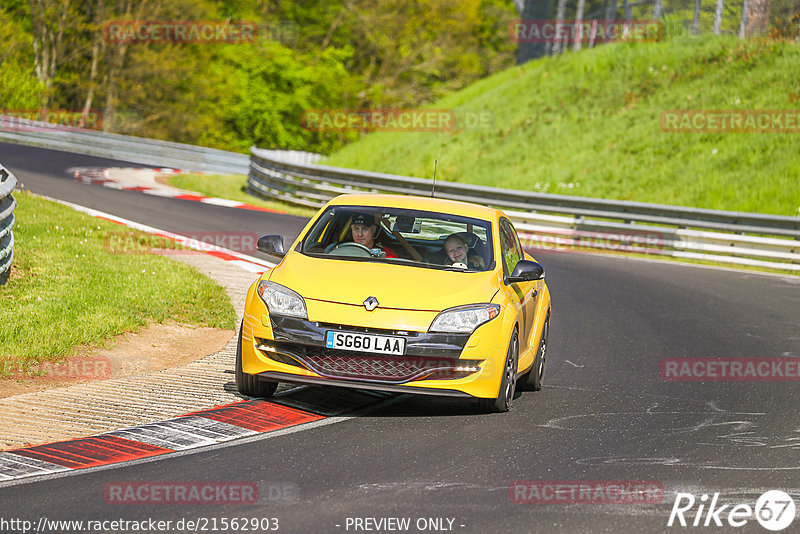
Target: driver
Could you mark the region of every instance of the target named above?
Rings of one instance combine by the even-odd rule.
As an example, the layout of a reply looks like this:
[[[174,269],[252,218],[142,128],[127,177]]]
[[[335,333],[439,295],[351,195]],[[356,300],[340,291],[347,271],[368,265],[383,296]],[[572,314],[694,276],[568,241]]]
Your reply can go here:
[[[397,254],[389,248],[380,245],[376,243],[376,238],[380,227],[376,224],[374,215],[361,213],[355,215],[351,222],[351,229],[353,241],[370,249],[380,248],[385,253],[387,258],[398,258]]]
[[[444,250],[448,257],[447,265],[452,265],[456,263],[466,264],[468,268],[477,270],[485,268],[483,259],[477,255],[468,255],[469,247],[465,239],[460,234],[451,234],[446,240],[444,244]]]

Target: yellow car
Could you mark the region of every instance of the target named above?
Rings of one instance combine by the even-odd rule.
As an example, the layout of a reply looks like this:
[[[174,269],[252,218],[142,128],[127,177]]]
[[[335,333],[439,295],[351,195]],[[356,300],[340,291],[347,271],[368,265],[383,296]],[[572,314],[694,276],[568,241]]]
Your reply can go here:
[[[280,264],[264,273],[248,290],[237,352],[235,373],[238,392],[248,396],[271,396],[280,381],[477,399],[483,411],[508,411],[517,386],[540,390],[545,366],[550,314],[550,297],[542,266],[522,250],[514,227],[502,211],[468,203],[420,197],[373,194],[341,195],[328,203],[314,216],[287,250],[280,235],[262,236],[257,249],[282,259]]]

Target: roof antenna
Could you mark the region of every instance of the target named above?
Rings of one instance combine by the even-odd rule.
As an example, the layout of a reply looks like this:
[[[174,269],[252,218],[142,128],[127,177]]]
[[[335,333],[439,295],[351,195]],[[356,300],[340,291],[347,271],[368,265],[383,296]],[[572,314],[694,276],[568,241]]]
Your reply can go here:
[[[438,159],[435,159],[434,167],[433,180],[432,187],[431,198],[434,198],[435,190],[435,186],[436,174]]]

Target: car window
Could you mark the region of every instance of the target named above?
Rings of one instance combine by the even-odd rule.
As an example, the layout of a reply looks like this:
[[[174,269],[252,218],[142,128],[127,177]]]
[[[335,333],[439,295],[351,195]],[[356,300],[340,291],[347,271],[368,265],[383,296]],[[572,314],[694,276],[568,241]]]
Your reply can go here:
[[[508,276],[512,273],[517,264],[522,257],[522,252],[515,231],[509,221],[505,219],[501,219],[500,224],[500,247],[504,263],[504,267]]]
[[[494,269],[491,222],[462,216],[425,211],[385,207],[331,206],[317,219],[303,239],[300,250],[303,254],[338,259],[382,261],[427,268],[461,268],[467,271],[480,271]],[[462,261],[452,261],[445,251],[445,242],[454,234],[459,236],[467,246],[468,256]],[[365,225],[379,227],[373,238],[366,241],[371,246],[363,246],[354,241],[353,225],[357,226],[356,231],[360,233]]]

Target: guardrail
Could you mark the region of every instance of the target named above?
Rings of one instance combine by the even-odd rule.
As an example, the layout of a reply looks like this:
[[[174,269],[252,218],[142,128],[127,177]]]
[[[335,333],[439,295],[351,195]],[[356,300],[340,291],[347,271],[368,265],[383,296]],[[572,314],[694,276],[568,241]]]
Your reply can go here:
[[[3,285],[7,280],[10,274],[13,257],[13,251],[14,239],[12,231],[15,221],[13,212],[16,206],[16,202],[12,194],[17,184],[15,176],[0,164],[0,285]]]
[[[249,167],[249,157],[245,154],[191,145],[77,128],[70,128],[50,123],[0,115],[0,140],[20,144],[114,159],[148,165],[214,173],[233,174],[247,174]],[[315,163],[322,156],[307,152],[275,150],[269,152],[274,158],[301,163]]]
[[[436,181],[435,197],[464,201],[501,208],[513,220],[525,247],[561,250],[605,250],[613,252],[637,253],[786,270],[800,272],[800,217],[791,217],[590,198],[529,192],[451,182]],[[248,186],[253,194],[302,206],[317,208],[339,194],[370,191],[431,196],[433,180],[303,163],[292,163],[273,158],[269,151],[253,147],[251,153]]]

